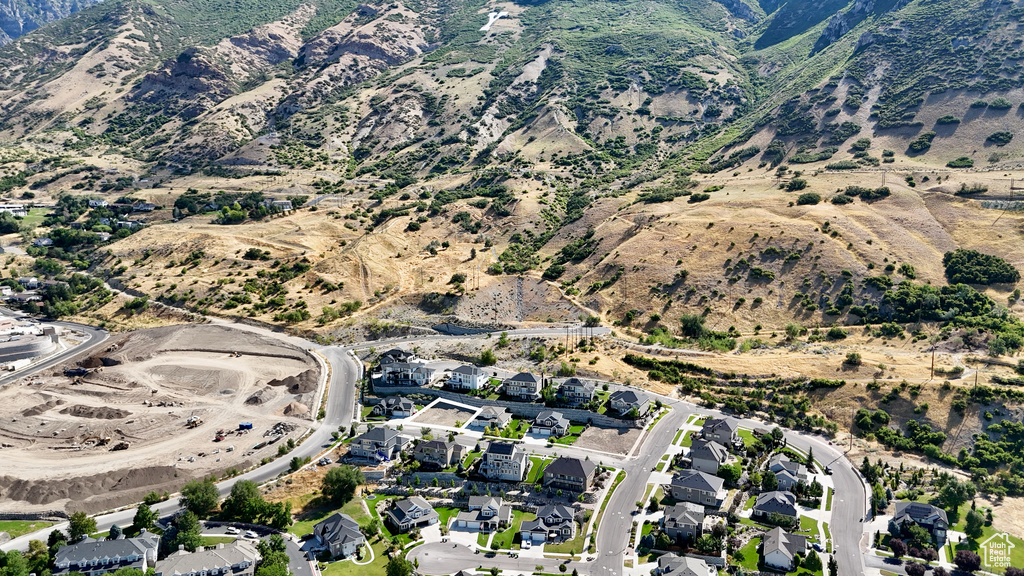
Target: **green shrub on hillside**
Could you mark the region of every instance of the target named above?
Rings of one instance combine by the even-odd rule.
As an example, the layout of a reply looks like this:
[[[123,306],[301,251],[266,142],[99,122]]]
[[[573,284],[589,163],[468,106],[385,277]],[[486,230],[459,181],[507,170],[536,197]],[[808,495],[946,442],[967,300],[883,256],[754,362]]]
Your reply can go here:
[[[831,203],[835,205],[843,205],[848,204],[853,202],[853,198],[844,194],[838,194],[831,198]]]
[[[1016,283],[1020,278],[1020,272],[1003,259],[997,256],[985,254],[974,250],[958,249],[956,251],[944,253],[943,264],[945,268],[947,279],[953,284],[977,284],[988,285],[998,283]]]
[[[1008,131],[998,131],[988,136],[985,143],[991,143],[997,146],[1003,146],[1009,143],[1013,138],[1013,134]]]
[[[808,192],[800,195],[796,201],[797,205],[815,205],[821,202],[821,198],[819,194],[814,192]]]
[[[936,123],[940,125],[947,125],[958,124],[962,121],[958,117],[951,115],[945,115],[937,119]]]
[[[926,152],[930,147],[933,140],[936,135],[936,133],[932,131],[928,131],[921,134],[908,144],[908,151],[912,153],[919,154]]]
[[[947,162],[947,167],[954,168],[968,168],[973,167],[974,162],[972,158],[962,156],[954,160]]]

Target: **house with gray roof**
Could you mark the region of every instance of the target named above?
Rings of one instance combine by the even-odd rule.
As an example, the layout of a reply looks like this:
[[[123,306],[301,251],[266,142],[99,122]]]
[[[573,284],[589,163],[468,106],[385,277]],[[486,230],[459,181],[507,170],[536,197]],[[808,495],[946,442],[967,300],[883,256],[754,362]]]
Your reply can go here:
[[[542,480],[543,486],[580,493],[587,491],[592,483],[597,469],[596,464],[589,460],[572,457],[559,457],[548,465],[544,470]]]
[[[799,515],[796,503],[796,497],[791,492],[776,490],[762,493],[757,496],[753,507],[752,516],[758,519],[767,519],[773,514],[777,514],[796,520]]]
[[[467,509],[459,513],[455,519],[453,527],[478,532],[487,533],[496,531],[510,524],[512,514],[510,505],[504,503],[502,498],[487,496],[470,496]]]
[[[346,514],[336,513],[316,524],[313,529],[313,533],[320,547],[329,551],[333,558],[342,558],[354,555],[360,547],[365,544],[366,540],[357,522]]]
[[[536,519],[521,522],[520,535],[522,541],[534,544],[542,544],[546,542],[559,542],[573,539],[576,534],[576,523],[572,509],[563,505],[550,504],[542,506],[538,511]]]
[[[416,413],[415,403],[412,400],[398,396],[389,396],[373,407],[372,414],[379,416],[392,417],[410,417]]]
[[[541,390],[543,387],[543,381],[541,377],[535,374],[527,372],[521,372],[503,381],[503,393],[507,396],[528,401],[535,401],[541,399]]]
[[[910,502],[896,502],[896,511],[889,524],[889,531],[896,534],[896,530],[901,529],[907,524],[913,523],[930,532],[939,547],[943,546],[946,540],[946,533],[948,529],[948,518],[945,510],[926,503]]]
[[[707,418],[702,426],[701,436],[708,440],[713,440],[725,446],[731,446],[740,441],[739,433],[739,422],[735,418],[729,417],[722,418]]]
[[[593,400],[596,389],[596,384],[591,381],[582,379],[575,377],[570,377],[559,385],[557,393],[558,399],[564,404],[568,406],[575,407],[585,404]]]
[[[351,440],[348,455],[352,457],[377,462],[389,461],[398,456],[404,444],[404,440],[396,430],[386,427],[376,427]]]
[[[792,490],[793,486],[801,482],[807,483],[809,478],[807,469],[804,464],[792,461],[784,453],[776,453],[768,460],[768,470],[775,474],[778,481],[778,489],[783,490]]]
[[[795,555],[804,554],[807,548],[806,537],[785,532],[782,528],[776,527],[766,533],[762,539],[761,550],[763,561],[766,566],[787,572],[793,570]]]
[[[702,535],[705,513],[704,506],[690,502],[682,502],[669,507],[665,508],[662,523],[662,529],[671,539],[693,542]]]
[[[390,525],[400,532],[406,532],[414,528],[422,527],[438,523],[439,517],[437,513],[426,500],[418,496],[413,496],[405,499],[396,501],[386,510],[386,517]]]
[[[691,461],[691,467],[696,470],[712,474],[717,474],[718,470],[721,465],[725,464],[728,458],[728,451],[724,446],[713,440],[699,439],[692,441],[689,454]]]
[[[236,540],[226,544],[222,543],[212,547],[199,547],[192,553],[181,549],[169,555],[157,565],[154,576],[252,576],[261,557],[254,544],[244,540]]]
[[[479,474],[488,480],[495,481],[521,482],[525,476],[529,463],[526,453],[519,449],[517,445],[511,442],[491,441],[482,456],[481,463],[478,470]]]
[[[413,458],[422,464],[424,470],[441,470],[456,465],[464,456],[466,448],[456,442],[449,442],[442,440],[420,441],[413,451]]]
[[[532,432],[540,436],[547,437],[559,437],[564,436],[568,433],[570,426],[570,421],[560,412],[549,410],[544,410],[537,415],[531,428]]]
[[[507,408],[495,406],[485,406],[480,411],[476,417],[470,423],[469,428],[479,430],[483,430],[490,426],[498,429],[502,429],[506,427],[512,419],[512,415]]]
[[[651,408],[651,403],[649,397],[644,393],[628,389],[626,390],[618,390],[609,395],[609,408],[620,416],[626,417],[635,409],[638,417],[642,417],[649,413]]]
[[[678,501],[700,504],[705,506],[718,507],[726,495],[724,488],[724,480],[701,471],[691,469],[678,472],[673,477],[667,491]]]
[[[156,564],[160,538],[157,534],[143,532],[140,536],[132,538],[106,539],[100,540],[88,538],[78,543],[65,546],[58,550],[54,558],[54,575],[61,575],[79,571],[86,576],[98,576],[124,568],[134,568],[144,572]]]
[[[448,387],[457,390],[479,390],[485,388],[490,380],[490,375],[484,370],[478,367],[469,365],[463,365],[453,369],[447,382]]]
[[[673,553],[666,553],[658,558],[658,566],[653,572],[658,576],[670,575],[673,576],[717,576],[717,569],[709,565],[702,559],[685,556],[679,556]]]
[[[396,348],[384,353],[379,360],[379,383],[386,386],[416,386],[420,387],[430,384],[436,369],[428,367],[425,360],[420,359],[410,352]]]

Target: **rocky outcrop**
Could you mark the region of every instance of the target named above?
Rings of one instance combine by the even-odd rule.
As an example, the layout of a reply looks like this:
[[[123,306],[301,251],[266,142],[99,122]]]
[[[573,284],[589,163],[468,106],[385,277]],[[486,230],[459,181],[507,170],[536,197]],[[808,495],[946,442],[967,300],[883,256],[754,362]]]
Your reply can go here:
[[[76,12],[99,2],[101,0],[0,0],[0,45],[5,44],[50,22],[62,19]]]
[[[201,48],[191,48],[181,53],[177,58],[168,61],[159,69],[147,75],[133,91],[131,99],[171,105],[176,101],[181,102],[185,108],[179,113],[187,119],[197,116],[229,96],[233,93],[233,84],[221,64],[216,62]]]
[[[897,10],[907,5],[910,0],[857,0],[850,8],[833,16],[828,22],[814,46],[814,52],[819,52],[834,43],[864,20],[871,13],[880,14]]]
[[[756,23],[759,19],[758,15],[742,0],[716,0],[721,4],[733,15],[749,22]]]

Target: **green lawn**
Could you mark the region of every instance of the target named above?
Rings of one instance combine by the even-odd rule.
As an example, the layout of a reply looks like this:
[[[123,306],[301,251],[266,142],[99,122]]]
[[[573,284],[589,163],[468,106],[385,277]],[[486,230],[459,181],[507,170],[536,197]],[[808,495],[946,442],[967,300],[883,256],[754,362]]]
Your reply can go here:
[[[438,507],[434,509],[439,514],[439,525],[443,527],[448,525],[449,520],[457,515],[461,510],[457,508]]]
[[[543,471],[552,460],[539,457],[530,457],[529,459],[531,466],[525,481],[528,484],[534,484],[540,481],[542,477]]]
[[[983,533],[980,539],[976,540],[968,539],[961,543],[955,545],[951,542],[947,545],[950,559],[955,556],[956,550],[967,549],[978,552],[982,557],[982,561],[985,562],[985,557],[979,545],[1000,532],[989,526],[983,526]],[[1024,540],[1018,537],[1011,535],[1007,536],[1013,547],[1010,551],[1010,561],[1011,565],[1017,567],[1024,566]],[[1001,573],[1006,570],[1002,568],[989,568],[984,562],[981,568],[997,573]],[[957,530],[962,530],[960,524],[965,523],[966,509],[961,516],[961,523],[957,524]],[[967,510],[969,510],[969,504],[966,504]]]
[[[682,430],[678,430],[674,438],[672,444],[676,446],[679,442],[682,435],[684,431]]]
[[[218,544],[225,544],[233,542],[237,539],[233,536],[202,536],[201,539],[201,545],[205,547],[214,547]]]
[[[832,502],[834,491],[830,488],[826,488],[827,492],[826,505],[826,511],[831,511],[832,507]]]
[[[567,554],[572,553],[577,554],[581,554],[585,551],[583,531],[584,532],[583,528],[577,524],[577,536],[571,540],[556,544],[544,544],[544,553],[556,553]]]
[[[742,429],[737,432],[739,436],[743,441],[745,446],[749,447],[756,441],[751,431]]]
[[[551,439],[553,443],[561,445],[572,445],[581,435],[585,427],[581,425],[570,426],[569,433],[563,437]]]
[[[832,548],[831,544],[832,538],[829,527],[829,523],[824,523],[822,527],[825,535],[826,541],[824,545],[827,552],[831,552]]]
[[[493,549],[494,544],[498,544],[499,549],[504,550],[510,550],[514,547],[518,548],[518,535],[522,521],[536,520],[536,514],[517,510],[513,510],[513,515],[510,521],[509,528],[502,532],[496,533],[492,539],[491,546]]]
[[[756,495],[752,495],[745,501],[742,507],[742,510],[748,510],[752,508],[756,500]]]
[[[41,224],[45,216],[50,210],[46,208],[30,208],[27,215],[22,218],[21,222],[24,227],[31,229]]]
[[[490,535],[489,533],[479,533],[478,535],[477,542],[480,547],[485,547],[487,546]]]
[[[481,457],[481,451],[472,451],[468,452],[464,458],[463,463],[464,468],[468,470],[473,463],[477,459]]]
[[[336,512],[340,512],[348,515],[359,524],[364,527],[370,523],[371,517],[361,498],[356,497],[339,509],[329,506],[315,507],[296,516],[296,520],[288,530],[299,537],[312,533],[314,525]]]
[[[660,462],[656,465],[656,469],[658,472],[662,472],[665,468],[666,462]]]
[[[360,566],[355,564],[350,560],[329,563],[322,571],[322,576],[386,576],[386,567],[388,559],[385,553],[386,546],[384,541],[380,540],[372,545],[374,556],[374,561],[369,564]]]
[[[809,537],[816,540],[818,533],[818,525],[817,521],[813,519],[806,516],[800,516],[800,530],[809,532]]]
[[[734,551],[732,557],[734,562],[751,572],[755,572],[759,571],[760,556],[758,551],[758,547],[760,543],[760,538],[753,538],[748,544],[738,550]]]
[[[693,431],[687,431],[681,442],[681,446],[686,447],[690,447],[692,444],[692,439]]]
[[[0,521],[0,532],[6,532],[10,535],[12,539],[26,534],[52,526],[52,522],[34,520],[26,521],[20,521],[13,520],[9,521]]]

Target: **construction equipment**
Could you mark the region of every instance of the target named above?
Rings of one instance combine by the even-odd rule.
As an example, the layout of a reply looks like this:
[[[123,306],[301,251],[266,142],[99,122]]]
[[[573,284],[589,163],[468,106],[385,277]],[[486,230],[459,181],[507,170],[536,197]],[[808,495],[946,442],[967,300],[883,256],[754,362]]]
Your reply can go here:
[[[112,451],[119,451],[128,449],[130,445],[128,441],[121,441],[109,449]]]
[[[201,425],[203,421],[200,417],[193,415],[186,419],[186,424],[187,428],[195,428]]]

